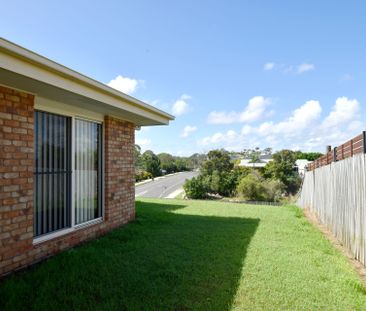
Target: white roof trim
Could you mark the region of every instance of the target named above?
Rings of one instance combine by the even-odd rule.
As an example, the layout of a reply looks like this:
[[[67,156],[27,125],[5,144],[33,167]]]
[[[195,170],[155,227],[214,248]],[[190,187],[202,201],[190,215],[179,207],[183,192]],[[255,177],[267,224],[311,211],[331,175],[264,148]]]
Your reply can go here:
[[[142,116],[145,111],[150,119],[155,117],[160,122],[168,124],[170,120],[174,120],[174,116],[145,103],[133,97],[112,88],[107,85],[90,78],[64,66],[52,61],[47,58],[33,52],[0,37],[0,57],[2,53],[4,53],[37,67],[50,72],[54,75],[60,76],[64,79],[70,80],[75,83],[85,86],[114,99],[115,100],[111,100],[113,106],[117,108],[116,101],[120,101],[125,105],[126,103],[140,109]],[[0,67],[12,71],[16,66],[13,67],[7,66],[7,62],[11,60],[10,58],[5,58],[2,60],[0,59]],[[95,98],[90,94],[91,98],[100,101],[101,97],[99,96]],[[19,72],[20,68],[19,65],[17,73],[24,74],[23,72]],[[82,90],[80,93],[85,96],[85,89],[83,94]],[[53,86],[58,86],[54,82]],[[138,113],[134,108],[134,113]],[[108,104],[108,101],[103,101]],[[36,77],[30,77],[34,79]]]

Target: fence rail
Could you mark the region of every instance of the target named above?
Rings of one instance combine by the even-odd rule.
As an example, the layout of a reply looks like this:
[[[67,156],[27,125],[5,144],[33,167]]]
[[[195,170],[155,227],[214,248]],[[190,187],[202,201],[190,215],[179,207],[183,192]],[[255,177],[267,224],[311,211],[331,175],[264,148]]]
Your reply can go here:
[[[307,171],[311,171],[316,169],[330,164],[353,156],[357,154],[366,153],[366,130],[359,135],[339,146],[333,149],[321,157],[311,163],[307,167]]]

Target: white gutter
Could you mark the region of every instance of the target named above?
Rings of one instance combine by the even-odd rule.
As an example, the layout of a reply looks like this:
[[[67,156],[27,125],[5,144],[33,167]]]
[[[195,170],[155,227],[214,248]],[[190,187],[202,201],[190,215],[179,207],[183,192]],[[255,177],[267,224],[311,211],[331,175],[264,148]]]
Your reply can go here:
[[[77,72],[69,68],[31,51],[0,37],[0,51],[33,64],[46,70],[70,80],[74,81],[85,86],[98,90],[100,92],[118,99],[123,100],[123,102],[134,106],[168,120],[174,120],[175,117],[163,111],[145,103],[133,97],[123,93],[95,80]]]

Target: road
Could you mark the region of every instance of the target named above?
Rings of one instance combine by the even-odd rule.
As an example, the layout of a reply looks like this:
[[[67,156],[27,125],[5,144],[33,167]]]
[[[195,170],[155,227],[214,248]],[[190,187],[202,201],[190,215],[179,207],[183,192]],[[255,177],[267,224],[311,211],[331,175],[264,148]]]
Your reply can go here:
[[[154,180],[141,185],[137,185],[135,191],[135,197],[158,198],[173,198],[178,195],[181,191],[183,185],[186,180],[198,175],[198,172],[183,172],[165,177],[160,177]]]

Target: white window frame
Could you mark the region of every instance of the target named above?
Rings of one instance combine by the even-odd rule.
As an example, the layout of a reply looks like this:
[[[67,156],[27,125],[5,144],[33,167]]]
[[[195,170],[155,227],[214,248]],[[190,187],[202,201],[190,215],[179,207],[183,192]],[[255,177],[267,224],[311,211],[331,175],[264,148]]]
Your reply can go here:
[[[104,150],[105,134],[103,117],[98,117],[85,115],[81,115],[77,112],[68,109],[64,110],[57,107],[48,107],[43,104],[39,106],[41,107],[35,106],[35,110],[39,111],[43,111],[48,113],[52,113],[71,118],[71,164],[72,168],[71,179],[71,222],[70,227],[59,230],[33,238],[33,245],[39,244],[71,233],[97,224],[103,222],[105,218],[105,182],[104,178],[105,174],[105,154]],[[102,140],[100,143],[102,150],[101,155],[102,153],[101,176],[101,189],[100,189],[102,198],[101,207],[101,216],[95,219],[79,224],[75,224],[75,194],[73,190],[75,183],[75,159],[74,155],[75,149],[75,119],[97,123],[101,125],[102,135]]]

